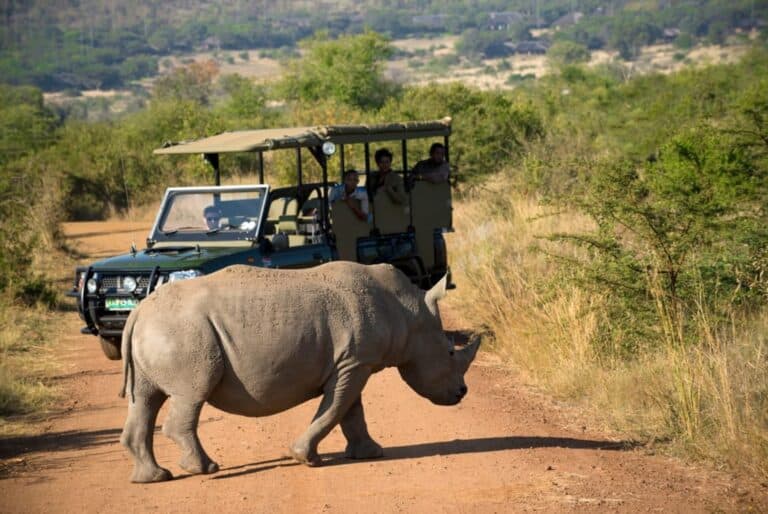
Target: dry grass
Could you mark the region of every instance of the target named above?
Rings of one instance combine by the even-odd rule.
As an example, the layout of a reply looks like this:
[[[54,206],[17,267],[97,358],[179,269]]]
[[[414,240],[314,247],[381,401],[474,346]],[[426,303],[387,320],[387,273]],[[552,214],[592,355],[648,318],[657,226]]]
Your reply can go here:
[[[605,315],[607,298],[587,293],[575,285],[552,283],[560,265],[531,245],[547,246],[536,236],[589,229],[589,221],[575,212],[554,213],[531,198],[511,198],[502,184],[490,184],[489,189],[456,203],[454,214],[456,234],[449,242],[458,290],[448,300],[475,328],[489,332],[492,348],[527,380],[556,396],[589,407],[607,426],[644,441],[665,441],[670,451],[705,459],[766,478],[768,474],[768,312],[740,316],[734,311],[729,326],[716,325],[702,308],[695,316],[692,333],[685,339],[679,320],[670,319],[661,301],[659,305],[659,341],[648,348],[659,348],[628,362],[620,359],[597,342],[598,330],[607,323],[616,323]],[[693,337],[698,344],[683,343]]]
[[[40,413],[51,407],[57,398],[57,390],[51,385],[50,378],[59,369],[53,342],[60,328],[61,313],[44,306],[27,306],[11,297],[10,293],[2,293],[0,297],[0,437],[29,432],[31,418],[26,415]],[[71,285],[71,279],[75,264],[73,258],[58,248],[58,242],[52,234],[45,232],[33,258],[34,263],[31,269],[51,279],[53,288],[57,291],[56,300],[60,306],[67,302],[62,293]],[[55,223],[55,216],[43,221],[41,212],[36,211],[32,214],[37,220],[37,226],[42,226],[46,223]]]
[[[28,308],[15,305],[3,298],[0,302],[0,437],[18,433],[26,429],[26,419],[15,415],[39,412],[50,406],[57,393],[47,382],[46,378],[50,376],[56,368],[56,363],[47,344],[52,334],[52,314],[43,308]]]

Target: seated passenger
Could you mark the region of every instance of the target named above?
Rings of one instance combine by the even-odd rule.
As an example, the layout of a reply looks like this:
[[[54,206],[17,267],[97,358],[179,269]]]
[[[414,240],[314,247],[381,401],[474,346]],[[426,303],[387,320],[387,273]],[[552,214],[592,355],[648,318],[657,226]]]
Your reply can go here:
[[[210,205],[204,208],[203,215],[205,224],[208,230],[214,230],[220,228],[220,223],[222,214],[218,207]]]
[[[393,172],[391,167],[392,159],[392,154],[387,148],[383,148],[376,151],[375,156],[375,161],[379,169],[378,172],[371,173],[368,189],[369,195],[373,198],[379,189],[383,189],[386,193],[393,203],[402,205],[408,203],[408,197],[405,191],[403,179],[397,173]]]
[[[358,172],[354,170],[347,170],[344,174],[343,184],[335,187],[330,191],[329,198],[330,202],[342,201],[347,204],[359,220],[368,222],[370,217],[368,196],[364,189],[358,189],[357,187],[359,180]]]
[[[439,143],[435,143],[431,145],[429,153],[429,159],[419,161],[413,169],[413,175],[419,179],[425,180],[431,183],[442,183],[448,180],[450,172],[449,164],[445,160],[445,148],[443,144]]]

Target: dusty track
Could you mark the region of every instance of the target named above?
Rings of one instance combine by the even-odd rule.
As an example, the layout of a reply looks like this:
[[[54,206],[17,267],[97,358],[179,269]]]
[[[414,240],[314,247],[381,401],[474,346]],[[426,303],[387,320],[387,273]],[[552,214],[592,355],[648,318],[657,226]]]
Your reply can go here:
[[[466,378],[470,393],[459,407],[437,407],[414,394],[391,369],[372,377],[363,396],[371,434],[384,446],[386,458],[370,461],[346,461],[341,457],[345,443],[338,428],[319,447],[328,464],[320,468],[306,468],[284,457],[286,445],[305,428],[314,413],[316,401],[269,418],[251,419],[233,416],[207,406],[201,415],[200,437],[209,454],[223,466],[219,474],[189,477],[176,464],[178,448],[158,432],[154,443],[160,464],[172,470],[177,479],[167,483],[148,485],[128,484],[132,461],[118,442],[126,411],[126,401],[116,397],[121,381],[120,363],[105,360],[94,337],[79,335],[80,322],[75,313],[64,313],[57,347],[63,370],[57,379],[66,397],[59,411],[39,426],[39,435],[0,441],[0,458],[14,464],[0,482],[0,512],[401,512],[511,512],[531,510],[550,511],[649,511],[678,512],[766,510],[766,489],[747,486],[726,475],[684,465],[590,430],[584,421],[520,387],[489,356],[481,354]],[[146,224],[114,223],[69,224],[65,229],[80,251],[96,257],[125,251],[133,240],[142,242],[147,230]]]

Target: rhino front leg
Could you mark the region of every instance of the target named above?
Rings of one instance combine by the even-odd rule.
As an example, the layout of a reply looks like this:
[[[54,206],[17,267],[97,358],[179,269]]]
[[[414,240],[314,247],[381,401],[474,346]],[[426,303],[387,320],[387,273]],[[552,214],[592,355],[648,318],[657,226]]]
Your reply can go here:
[[[322,401],[314,418],[308,429],[289,448],[290,453],[296,460],[309,466],[317,466],[323,463],[317,452],[318,444],[344,417],[355,402],[359,400],[360,394],[371,373],[369,369],[353,368],[340,371],[326,384]]]
[[[194,474],[202,474],[214,473],[219,470],[219,466],[211,460],[202,447],[197,434],[198,420],[204,402],[197,402],[176,396],[172,396],[169,414],[163,426],[163,433],[179,445],[182,451],[182,455],[179,465],[188,472]]]
[[[344,435],[348,442],[345,452],[346,457],[352,459],[366,459],[377,458],[383,456],[383,451],[381,446],[372,439],[368,432],[364,416],[364,411],[360,396],[350,408],[341,421],[341,427]]]

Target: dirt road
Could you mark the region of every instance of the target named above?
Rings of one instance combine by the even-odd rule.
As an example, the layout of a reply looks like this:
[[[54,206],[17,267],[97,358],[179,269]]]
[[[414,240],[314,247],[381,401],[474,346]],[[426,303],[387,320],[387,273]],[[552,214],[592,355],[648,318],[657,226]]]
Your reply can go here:
[[[178,449],[158,431],[154,442],[159,462],[178,478],[170,482],[150,485],[130,485],[131,460],[118,441],[126,411],[126,401],[117,397],[121,382],[120,363],[105,360],[94,337],[79,335],[80,322],[75,313],[64,313],[57,347],[63,370],[57,379],[66,397],[59,411],[44,422],[39,435],[0,441],[0,458],[13,464],[10,474],[0,479],[0,512],[403,512],[636,511],[691,512],[765,510],[765,489],[749,487],[727,475],[692,467],[593,431],[586,421],[520,386],[488,355],[481,354],[466,377],[470,393],[458,407],[437,407],[413,393],[392,369],[372,377],[363,396],[371,434],[385,447],[385,458],[371,461],[343,460],[344,439],[337,428],[319,447],[327,465],[309,469],[284,457],[288,443],[305,429],[317,406],[314,401],[270,418],[246,419],[206,407],[201,416],[200,437],[209,454],[221,464],[221,472],[207,476],[187,476],[176,464]],[[142,242],[147,230],[146,224],[86,223],[68,225],[65,229],[81,252],[100,257],[125,251],[133,240]]]

